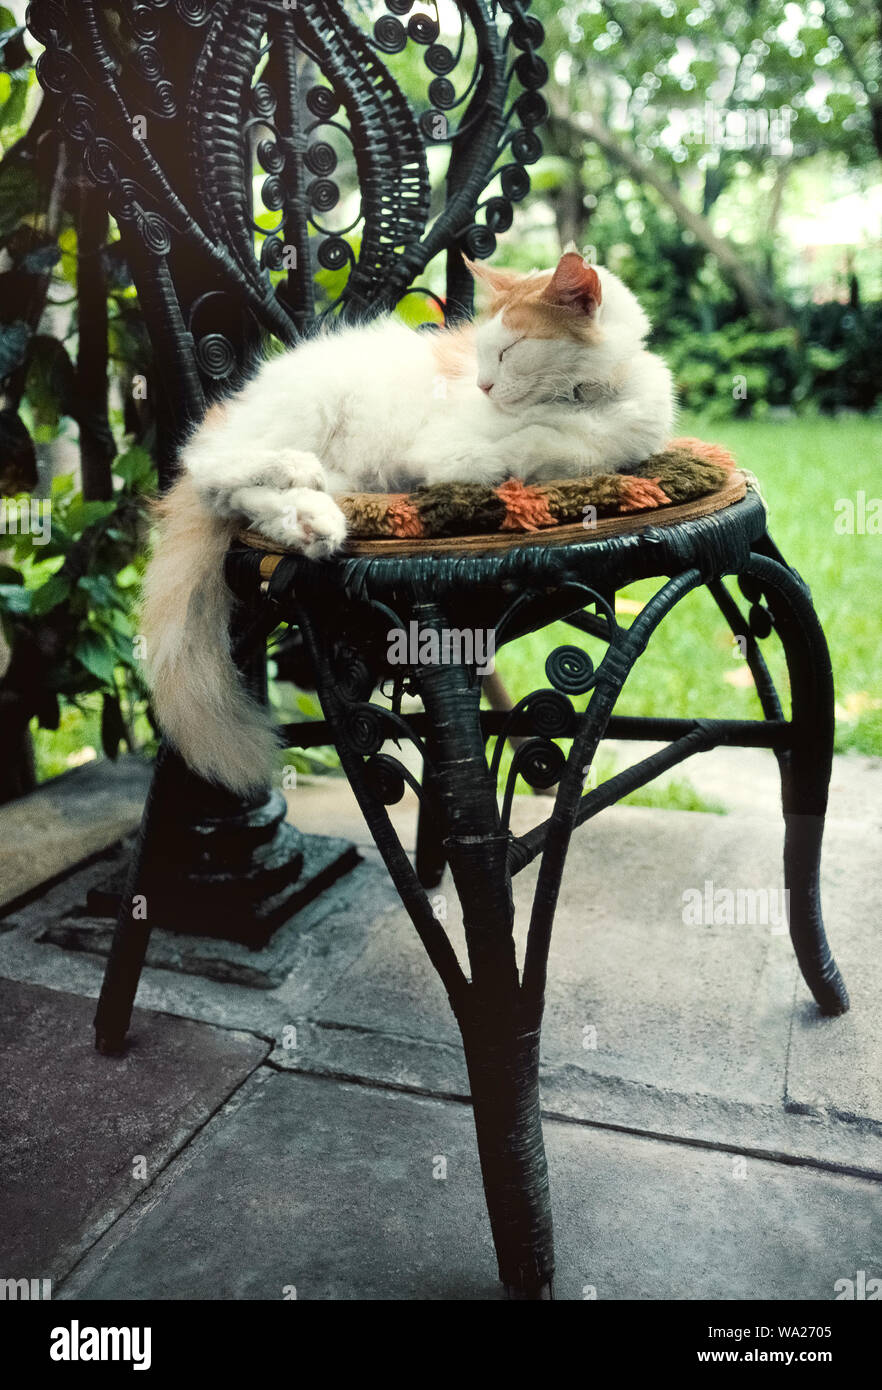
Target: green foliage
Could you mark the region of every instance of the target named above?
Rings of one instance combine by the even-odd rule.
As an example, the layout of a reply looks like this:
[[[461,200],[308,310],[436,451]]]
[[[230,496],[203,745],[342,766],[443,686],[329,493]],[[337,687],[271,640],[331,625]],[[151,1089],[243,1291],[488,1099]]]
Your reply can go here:
[[[146,540],[145,498],[155,490],[155,475],[149,447],[153,424],[149,404],[134,409],[130,388],[132,376],[149,372],[149,345],[114,225],[101,259],[108,299],[108,374],[119,375],[124,408],[110,411],[119,456],[105,477],[109,500],[85,499],[70,471],[47,480],[38,476],[38,453],[59,443],[69,451],[72,427],[80,424],[78,304],[76,296],[79,248],[74,223],[80,195],[67,181],[72,169],[63,160],[53,119],[34,122],[41,96],[34,73],[32,43],[6,7],[0,6],[0,315],[0,625],[11,660],[3,679],[4,715],[33,730],[38,776],[53,775],[81,757],[83,742],[114,758],[121,747],[142,748],[153,740],[136,637],[135,608]]]
[[[569,236],[590,247],[636,291],[656,327],[655,342],[674,365],[685,405],[725,419],[803,403],[824,410],[871,409],[879,398],[879,319],[882,279],[877,240],[868,229],[861,241],[840,211],[831,228],[823,225],[831,203],[878,193],[882,127],[882,21],[877,7],[829,0],[784,7],[774,0],[629,0],[621,5],[600,0],[535,0],[530,11],[545,25],[552,119],[543,132],[546,155],[531,172],[535,197],[525,213],[538,244],[527,249],[504,238],[501,257],[515,266],[545,263]],[[753,277],[793,319],[793,332],[786,343],[760,326],[740,289],[653,179],[658,178],[714,235],[729,242]],[[578,134],[589,122],[602,123],[647,175]],[[786,232],[794,218],[803,221],[803,245]],[[745,377],[746,395],[732,396],[735,375]]]
[[[792,135],[797,158],[809,157],[821,150],[838,152],[857,167],[873,159],[872,110],[878,105],[879,53],[878,17],[872,5],[835,0],[808,0],[803,5],[783,6],[776,0],[627,0],[623,3],[576,0],[561,6],[556,0],[535,0],[531,8],[547,28],[549,51],[571,57],[565,73],[572,90],[579,78],[588,75],[585,92],[572,91],[593,110],[619,108],[632,131],[634,143],[676,169],[707,152],[698,142],[663,140],[671,111],[694,109],[709,100],[735,111],[766,111],[788,106],[794,114]],[[733,176],[735,163],[745,160],[756,165],[767,157],[767,149],[722,149],[726,178]]]
[[[146,694],[136,636],[136,599],[142,570],[146,529],[145,498],[155,485],[152,461],[144,449],[132,448],[115,462],[116,489],[110,501],[85,501],[70,474],[54,477],[49,498],[38,502],[23,494],[4,503],[7,534],[0,537],[0,619],[6,639],[26,672],[20,683],[22,697],[30,700],[39,726],[58,729],[61,701],[94,714],[98,697],[102,748],[106,756],[115,757],[122,743],[132,749],[144,742],[133,734],[136,723],[143,722]],[[45,524],[25,529],[35,506]],[[11,534],[10,517],[18,517],[17,534]],[[25,682],[29,664],[32,672],[33,688]]]
[[[703,335],[688,330],[662,347],[674,374],[682,407],[712,420],[752,416],[762,418],[775,408],[799,406],[827,412],[842,410],[870,410],[882,397],[882,377],[875,366],[882,358],[882,304],[853,309],[839,305],[814,306],[803,314],[804,333],[796,326],[771,332],[758,330],[750,320],[738,320]]]
[[[11,11],[6,6],[0,6],[0,134],[6,130],[16,128],[24,118],[33,79],[30,56],[24,40],[24,27],[17,24]]]

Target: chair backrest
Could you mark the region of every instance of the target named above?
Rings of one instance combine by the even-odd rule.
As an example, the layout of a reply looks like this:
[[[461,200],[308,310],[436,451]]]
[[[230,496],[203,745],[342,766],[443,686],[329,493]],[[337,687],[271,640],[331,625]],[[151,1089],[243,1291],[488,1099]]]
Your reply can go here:
[[[38,64],[39,81],[59,100],[62,128],[81,149],[85,171],[103,189],[118,225],[154,348],[165,404],[165,467],[174,441],[232,381],[267,332],[289,345],[323,315],[363,316],[395,307],[404,296],[420,294],[450,321],[471,311],[472,287],[461,257],[488,258],[531,184],[526,167],[542,154],[536,128],[546,115],[541,23],[528,13],[530,0],[349,0],[32,0],[28,27],[46,49]],[[446,277],[437,294],[414,283],[435,257],[446,255]]]

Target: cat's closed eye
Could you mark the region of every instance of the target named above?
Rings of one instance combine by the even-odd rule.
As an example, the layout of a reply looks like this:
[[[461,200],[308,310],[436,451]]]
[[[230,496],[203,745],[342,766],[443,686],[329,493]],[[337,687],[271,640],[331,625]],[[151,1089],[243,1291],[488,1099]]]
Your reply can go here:
[[[498,360],[501,362],[504,355],[513,347],[525,339],[522,337],[515,340],[499,351],[498,356]]]

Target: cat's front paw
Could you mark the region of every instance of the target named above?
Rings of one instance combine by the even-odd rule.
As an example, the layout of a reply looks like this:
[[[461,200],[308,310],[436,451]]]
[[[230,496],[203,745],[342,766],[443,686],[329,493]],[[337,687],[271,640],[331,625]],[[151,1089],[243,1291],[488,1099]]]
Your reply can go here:
[[[317,456],[309,451],[290,449],[281,451],[273,457],[265,467],[265,476],[261,477],[260,481],[279,488],[301,488],[325,491],[327,481],[324,467]]]
[[[253,522],[253,528],[270,540],[312,558],[323,558],[338,551],[345,540],[347,525],[345,515],[330,495],[309,488],[294,488],[287,491],[278,510]]]
[[[278,494],[298,489],[325,491],[327,483],[324,467],[314,453],[297,449],[269,450],[264,448],[250,449],[246,447],[235,458],[211,456],[207,459],[188,464],[190,475],[207,505],[221,517],[233,517],[247,510],[242,504],[243,497],[255,499],[252,505],[257,515],[274,510]]]

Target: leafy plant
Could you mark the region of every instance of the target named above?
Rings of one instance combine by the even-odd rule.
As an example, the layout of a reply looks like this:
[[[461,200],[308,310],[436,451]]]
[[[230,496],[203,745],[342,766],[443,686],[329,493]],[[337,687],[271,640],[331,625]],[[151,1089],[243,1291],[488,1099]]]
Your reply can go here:
[[[49,497],[36,502],[24,493],[4,505],[6,533],[0,542],[0,624],[12,658],[2,686],[10,717],[14,712],[21,727],[34,717],[43,728],[58,729],[63,701],[85,710],[88,696],[100,695],[102,748],[107,757],[115,757],[122,745],[134,750],[145,742],[135,731],[147,706],[140,647],[137,637],[134,602],[142,570],[146,525],[146,496],[156,486],[152,460],[144,449],[134,447],[118,458],[114,466],[115,487],[111,500],[86,501],[69,473],[53,478]]]
[[[100,743],[108,757],[151,740],[139,655],[133,650],[134,606],[146,535],[144,498],[156,487],[150,448],[154,434],[151,392],[133,393],[132,382],[151,379],[150,348],[117,230],[104,211],[99,194],[81,180],[59,134],[53,97],[39,93],[25,29],[0,5],[0,371],[0,802],[30,788],[35,777],[30,728],[57,729],[64,709],[84,719],[100,716]],[[74,474],[70,453],[79,452],[79,469]],[[99,332],[80,332],[80,327],[99,323]]]
[[[762,417],[774,408],[801,407],[830,413],[840,410],[871,410],[882,397],[882,380],[873,366],[882,354],[882,305],[852,307],[838,304],[811,305],[793,327],[771,332],[758,330],[750,320],[739,319],[709,333],[680,332],[662,347],[674,374],[683,407],[712,421],[735,417]]]

